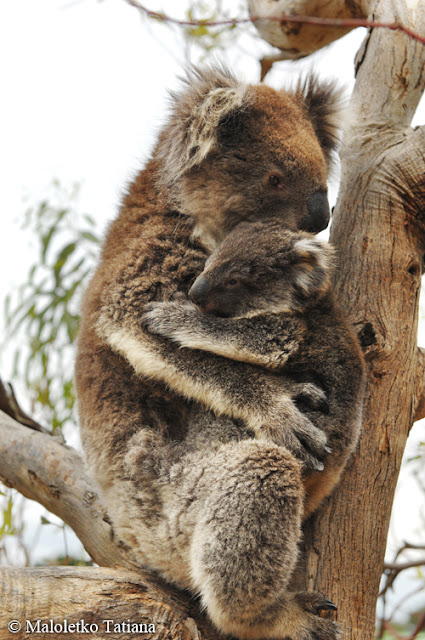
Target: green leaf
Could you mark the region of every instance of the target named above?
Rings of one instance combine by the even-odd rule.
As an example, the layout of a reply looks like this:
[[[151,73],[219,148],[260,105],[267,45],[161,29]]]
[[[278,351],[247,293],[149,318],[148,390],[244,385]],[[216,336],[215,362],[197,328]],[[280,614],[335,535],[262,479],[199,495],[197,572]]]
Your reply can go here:
[[[96,244],[100,244],[100,239],[93,234],[92,232],[88,231],[84,231],[80,233],[81,237],[88,241]]]
[[[94,227],[96,224],[96,223],[93,217],[88,214],[84,214],[83,217],[83,218],[89,225]]]
[[[189,35],[190,33],[191,37],[198,38],[208,35],[209,35],[209,30],[206,26],[200,25],[196,27],[189,30]]]
[[[26,222],[38,243],[38,261],[31,266],[25,283],[15,292],[5,300],[4,315],[6,322],[6,334],[0,347],[9,347],[11,337],[17,337],[19,346],[14,348],[11,354],[14,370],[13,376],[25,381],[32,404],[42,412],[43,420],[52,424],[54,428],[61,427],[67,421],[74,419],[75,392],[66,363],[72,360],[71,345],[75,340],[79,325],[78,304],[81,287],[92,269],[94,260],[98,252],[99,240],[95,221],[89,214],[79,215],[72,202],[78,194],[76,189],[67,193],[56,182],[52,202],[47,199],[28,210]],[[68,204],[57,206],[55,202],[65,202],[64,195],[68,198]],[[67,241],[60,242],[65,236]]]
[[[60,252],[57,257],[56,263],[53,267],[54,273],[55,283],[57,287],[60,285],[60,274],[63,267],[66,263],[69,258],[74,252],[77,246],[76,242],[73,242],[66,245]]]
[[[56,226],[52,226],[47,232],[46,234],[42,235],[41,240],[42,247],[41,256],[41,260],[43,265],[45,264],[46,256],[50,243],[53,237],[57,231],[57,227]]]
[[[72,255],[76,248],[76,242],[71,242],[64,247],[60,252],[57,257],[56,262],[54,266],[54,270],[57,271],[61,269],[71,255]]]

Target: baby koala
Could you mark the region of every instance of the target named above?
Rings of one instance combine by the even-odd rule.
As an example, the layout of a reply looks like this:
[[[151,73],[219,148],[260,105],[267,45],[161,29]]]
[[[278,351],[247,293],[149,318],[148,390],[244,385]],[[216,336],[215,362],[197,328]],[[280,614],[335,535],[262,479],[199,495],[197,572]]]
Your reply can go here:
[[[242,404],[250,391],[248,385],[262,385],[264,377],[274,376],[286,394],[296,386],[311,391],[297,396],[296,402],[322,438],[323,447],[319,466],[310,463],[318,457],[317,439],[306,433],[290,440],[284,418],[255,431],[242,421],[218,414],[207,404],[212,392],[219,393],[207,363],[198,378],[199,390],[205,390],[205,404],[194,405],[182,447],[182,459],[171,466],[167,482],[175,489],[177,497],[166,508],[171,525],[178,523],[179,540],[186,531],[181,554],[190,553],[191,575],[211,618],[218,628],[239,638],[291,638],[295,640],[336,640],[339,631],[334,622],[318,617],[319,611],[336,607],[316,592],[292,592],[290,586],[297,563],[302,523],[335,486],[360,434],[364,380],[363,359],[355,336],[334,298],[330,280],[331,248],[308,234],[284,230],[278,221],[238,224],[212,255],[189,291],[192,303],[183,298],[145,306],[144,324],[149,331],[178,342],[187,370],[199,349],[213,352],[222,358],[253,363],[251,380],[238,376],[238,367],[232,380],[232,393]],[[309,460],[299,446],[307,450],[315,446]]]
[[[311,466],[304,464],[303,479],[305,493],[304,518],[308,516],[333,489],[358,440],[361,425],[364,378],[363,358],[354,332],[335,300],[330,280],[333,250],[329,244],[323,243],[310,234],[283,229],[278,221],[239,224],[227,237],[207,261],[204,269],[190,289],[189,296],[193,303],[181,300],[153,304],[144,318],[149,331],[169,338],[186,348],[212,352],[229,359],[249,362],[258,366],[252,385],[260,384],[266,368],[280,378],[284,388],[296,383],[311,383],[311,388],[323,389],[323,398],[312,401],[313,394],[300,395],[297,400],[298,406],[323,435],[324,449],[322,464]],[[286,431],[264,425],[262,433],[254,436],[285,446],[298,458],[299,441],[308,451],[309,441],[301,437],[293,447],[288,443]],[[226,423],[208,419],[208,433],[202,433],[202,422],[198,418],[197,439],[214,438],[214,428],[222,442]],[[196,431],[196,423],[191,421],[190,432]],[[242,382],[238,393],[243,399],[244,391]],[[189,364],[191,351],[186,351]],[[208,378],[201,383],[208,385]]]

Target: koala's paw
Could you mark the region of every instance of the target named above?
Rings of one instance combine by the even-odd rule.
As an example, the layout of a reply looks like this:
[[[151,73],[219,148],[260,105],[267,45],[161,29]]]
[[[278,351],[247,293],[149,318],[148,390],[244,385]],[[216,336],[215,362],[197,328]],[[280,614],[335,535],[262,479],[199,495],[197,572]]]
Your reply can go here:
[[[189,322],[199,313],[194,305],[188,301],[184,301],[180,300],[160,302],[154,302],[146,304],[144,308],[144,312],[141,319],[142,325],[148,332],[168,338],[173,338],[177,340],[182,329]]]
[[[336,640],[341,637],[341,629],[336,623],[329,619],[319,617],[322,611],[337,611],[336,605],[322,596],[321,594],[313,592],[300,592],[295,595],[295,600],[299,607],[305,612],[303,623],[304,630],[302,636],[302,640]]]
[[[323,389],[312,383],[298,383],[293,390],[293,399],[301,409],[304,405],[307,408],[324,413],[329,413],[329,406],[326,394]]]
[[[327,445],[327,436],[325,432],[314,425],[311,421],[296,405],[291,399],[286,396],[282,399],[273,419],[266,421],[263,431],[264,436],[270,439],[277,444],[284,446],[309,469],[321,472],[324,468],[323,461],[330,451]]]

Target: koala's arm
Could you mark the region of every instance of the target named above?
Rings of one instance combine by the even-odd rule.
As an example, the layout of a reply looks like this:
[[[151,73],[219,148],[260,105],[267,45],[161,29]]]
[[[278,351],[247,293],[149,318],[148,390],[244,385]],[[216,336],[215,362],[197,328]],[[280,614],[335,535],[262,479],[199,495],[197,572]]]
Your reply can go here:
[[[113,350],[121,354],[131,365],[137,374],[162,382],[187,399],[196,400],[218,414],[242,420],[258,439],[270,440],[286,447],[310,468],[321,470],[324,466],[321,462],[327,452],[327,435],[317,427],[297,408],[296,400],[301,400],[319,408],[326,402],[325,393],[313,384],[295,382],[252,365],[221,357],[213,353],[181,347],[167,339],[147,333],[142,327],[126,326],[125,322],[119,325],[102,320],[98,327],[98,332],[107,342]]]
[[[296,352],[306,333],[306,324],[302,317],[289,314],[263,314],[247,318],[225,318],[202,314],[191,302],[171,301],[148,304],[145,308],[143,323],[149,332],[171,339],[182,347],[210,352],[234,360],[250,363],[272,369],[282,368],[289,357]]]
[[[196,400],[219,415],[240,419],[261,439],[271,439],[278,444],[286,445],[291,451],[310,466],[316,467],[326,450],[326,436],[300,411],[295,402],[300,397],[313,404],[322,404],[325,398],[322,390],[313,385],[294,382],[246,362],[239,362],[213,353],[181,347],[167,338],[149,333],[143,323],[144,312],[150,302],[170,300],[179,291],[187,290],[204,266],[206,252],[189,241],[191,230],[186,228],[180,218],[163,216],[149,217],[137,226],[138,237],[125,237],[120,243],[116,242],[109,248],[91,283],[85,302],[85,316],[103,342],[126,359],[139,377],[153,379],[167,386],[189,400]]]

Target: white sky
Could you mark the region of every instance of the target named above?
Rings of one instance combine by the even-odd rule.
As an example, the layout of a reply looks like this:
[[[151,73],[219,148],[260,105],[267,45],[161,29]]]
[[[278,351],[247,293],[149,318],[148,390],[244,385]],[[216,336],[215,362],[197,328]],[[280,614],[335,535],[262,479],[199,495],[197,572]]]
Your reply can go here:
[[[143,21],[137,11],[120,0],[37,0],[0,3],[0,88],[1,92],[0,145],[0,209],[1,223],[0,246],[0,311],[5,293],[22,282],[34,257],[31,239],[20,228],[25,208],[24,197],[31,203],[37,203],[56,177],[65,187],[77,182],[82,184],[80,208],[94,216],[102,228],[114,217],[121,192],[126,182],[146,158],[166,112],[166,90],[175,86],[185,60],[185,52],[178,30]],[[320,75],[340,78],[350,89],[353,83],[353,58],[364,36],[363,30],[357,30],[312,59]],[[423,540],[418,514],[420,495],[413,482],[403,473],[392,525],[392,547],[401,539]],[[254,36],[247,37],[241,43],[242,49],[224,54],[237,73],[252,83],[259,79],[258,52],[270,52],[269,47]],[[276,87],[312,65],[311,59],[297,63],[280,63],[267,80]],[[182,0],[150,0],[149,7],[180,16],[187,3]],[[48,549],[62,549],[60,536],[44,527],[44,537],[39,556],[45,555]],[[423,428],[416,426],[409,447],[414,453],[415,442],[424,439]],[[423,103],[415,119],[415,125],[425,123],[425,109]]]

